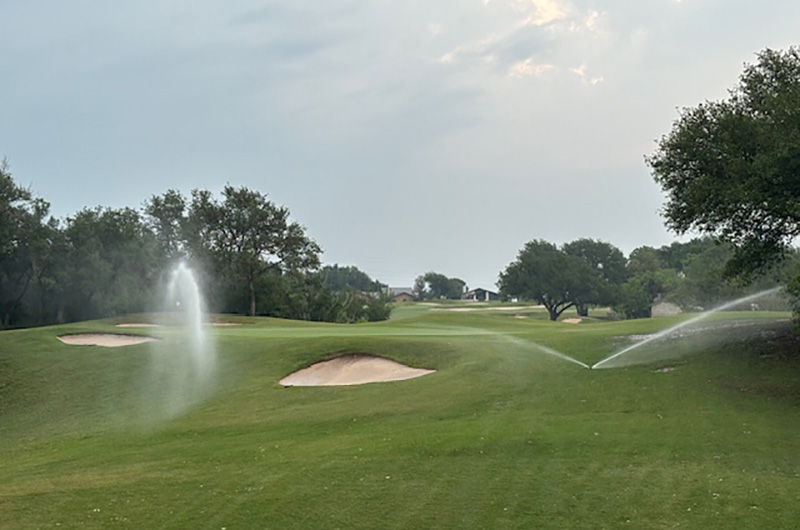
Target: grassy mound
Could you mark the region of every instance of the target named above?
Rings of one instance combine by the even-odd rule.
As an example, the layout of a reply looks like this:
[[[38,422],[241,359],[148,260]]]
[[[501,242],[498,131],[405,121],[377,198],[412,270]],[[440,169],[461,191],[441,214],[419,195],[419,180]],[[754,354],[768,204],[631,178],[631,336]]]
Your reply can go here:
[[[754,325],[735,328],[742,333],[697,333],[706,339],[687,348],[680,340],[657,345],[658,353],[639,352],[645,364],[591,371],[542,351],[544,346],[591,365],[629,343],[625,336],[652,334],[682,317],[625,322],[588,321],[569,326],[536,318],[512,318],[504,311],[455,312],[412,306],[390,322],[353,325],[316,324],[265,319],[241,319],[247,325],[212,328],[218,354],[217,373],[205,399],[175,419],[158,415],[161,393],[151,385],[152,353],[148,344],[127,347],[125,355],[111,355],[97,348],[75,349],[56,340],[58,334],[113,333],[115,321],[0,332],[0,528],[460,528],[732,528],[794,528],[800,525],[797,481],[800,464],[800,360],[781,314],[764,314]],[[325,358],[335,351],[368,351],[403,364],[433,368],[437,373],[384,385],[284,388],[277,382],[285,375]],[[164,328],[160,347],[182,345]],[[662,372],[668,349],[675,351],[667,363],[680,369]],[[713,321],[741,319],[743,314],[724,314]]]

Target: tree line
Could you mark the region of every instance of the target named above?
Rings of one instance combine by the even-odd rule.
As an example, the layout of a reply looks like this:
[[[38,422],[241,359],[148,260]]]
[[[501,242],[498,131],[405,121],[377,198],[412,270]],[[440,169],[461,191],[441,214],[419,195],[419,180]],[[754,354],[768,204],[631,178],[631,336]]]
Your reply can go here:
[[[211,311],[322,321],[347,322],[388,319],[391,308],[380,284],[353,267],[320,266],[321,248],[307,235],[304,227],[290,219],[288,209],[274,204],[265,194],[242,187],[225,186],[219,199],[207,190],[195,190],[187,197],[174,190],[150,198],[141,209],[86,208],[62,220],[49,216],[50,203],[15,183],[6,163],[0,164],[0,325],[9,327],[58,323],[149,311],[157,307],[160,289],[173,266],[180,260],[189,262],[199,277]]]
[[[543,240],[531,240],[520,251],[517,257],[500,275],[498,285],[502,297],[534,301],[545,306],[551,320],[555,320],[565,311],[574,307],[579,316],[588,316],[590,306],[611,307],[619,318],[642,318],[651,316],[651,308],[656,301],[672,302],[686,309],[708,309],[734,299],[785,283],[791,275],[794,265],[800,258],[796,257],[753,282],[746,284],[726,274],[726,267],[736,252],[730,244],[720,243],[708,236],[657,248],[645,246],[634,249],[628,257],[610,243],[589,239],[580,239],[560,246]]]

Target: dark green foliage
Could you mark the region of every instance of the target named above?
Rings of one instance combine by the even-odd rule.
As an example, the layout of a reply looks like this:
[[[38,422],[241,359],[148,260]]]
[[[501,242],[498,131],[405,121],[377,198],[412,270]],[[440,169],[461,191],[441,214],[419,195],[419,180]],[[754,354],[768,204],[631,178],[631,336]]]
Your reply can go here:
[[[655,154],[647,159],[655,179],[669,196],[663,213],[668,226],[679,233],[694,230],[710,234],[733,245],[734,254],[728,265],[728,273],[748,277],[766,268],[784,256],[794,238],[800,235],[800,49],[793,47],[785,51],[764,50],[758,54],[758,63],[746,66],[739,83],[731,92],[728,100],[703,103],[694,108],[684,109],[668,134],[662,138]]]
[[[527,243],[518,256],[500,275],[498,283],[501,295],[505,298],[515,297],[524,300],[534,300],[547,308],[551,320],[555,320],[566,310],[573,306],[597,303],[602,297],[605,281],[599,272],[582,258],[562,251],[552,244],[543,240],[535,240]]]
[[[246,286],[248,291],[248,314],[254,317],[257,313],[255,283],[260,276],[269,272],[303,272],[318,268],[320,247],[305,235],[305,229],[297,223],[288,221],[288,208],[277,206],[259,192],[225,185],[222,202],[218,202],[207,192],[194,192],[188,217],[193,227],[202,227],[188,247],[194,249],[202,249],[202,253],[213,260],[216,272],[226,275],[228,279]]]
[[[52,225],[46,222],[50,204],[41,199],[34,197],[30,190],[18,186],[13,180],[6,162],[2,161],[0,165],[0,325],[6,327],[22,323],[28,320],[23,302],[32,284],[39,281],[43,272],[51,235]]]
[[[684,242],[676,242],[658,249],[651,247],[639,247],[631,253],[627,268],[630,276],[621,289],[619,298],[614,307],[619,316],[630,318],[649,317],[651,307],[656,300],[674,302],[686,310],[709,309],[730,301],[784,284],[790,276],[791,260],[783,265],[775,267],[767,273],[749,284],[726,274],[727,264],[735,252],[730,244],[719,242],[709,237],[703,237]]]
[[[597,290],[596,295],[589,303],[600,305],[612,305],[618,300],[620,287],[629,275],[626,266],[627,261],[623,253],[617,248],[609,243],[584,238],[563,245],[562,249],[566,254],[578,257],[587,263],[590,267],[598,272],[603,281],[597,283]],[[588,316],[588,304],[576,300],[576,310],[580,316]]]
[[[709,240],[694,240],[708,242],[708,246],[686,256],[679,264],[685,279],[676,291],[676,299],[685,307],[699,307],[710,308],[729,300],[742,296],[742,290],[740,286],[725,278],[725,268],[733,253],[729,244],[716,244]]]
[[[646,270],[633,275],[621,287],[619,303],[615,305],[615,311],[626,318],[647,318],[651,316],[651,309],[656,299],[675,290],[681,281],[676,271],[669,269],[661,269],[657,270]]]
[[[650,272],[659,270],[666,267],[662,254],[659,250],[648,246],[643,246],[635,248],[630,254],[627,265],[628,276],[643,272]]]
[[[144,311],[150,309],[155,298],[158,281],[166,263],[159,250],[155,236],[146,225],[138,212],[129,208],[115,209],[83,209],[67,220],[63,232],[63,247],[59,255],[57,264],[59,279],[52,294],[59,303],[59,320],[79,320]]]
[[[563,245],[562,250],[567,254],[579,257],[586,261],[590,266],[598,271],[603,278],[611,284],[618,285],[625,281],[628,275],[626,267],[627,261],[621,250],[609,243],[585,238],[583,238]]]
[[[186,239],[187,235],[186,218],[187,201],[177,190],[171,189],[162,196],[153,196],[144,206],[144,212],[147,217],[148,224],[155,234],[162,251],[166,258],[170,260],[175,260],[183,257],[186,251]]]
[[[416,278],[415,282],[414,291],[418,299],[423,300],[459,300],[465,291],[466,283],[462,280],[458,278],[449,278],[443,274],[430,271]]]
[[[350,289],[363,292],[381,292],[386,286],[380,282],[372,279],[369,275],[354,266],[341,266],[336,264],[323,266],[319,273],[325,285],[336,291],[346,290]]]

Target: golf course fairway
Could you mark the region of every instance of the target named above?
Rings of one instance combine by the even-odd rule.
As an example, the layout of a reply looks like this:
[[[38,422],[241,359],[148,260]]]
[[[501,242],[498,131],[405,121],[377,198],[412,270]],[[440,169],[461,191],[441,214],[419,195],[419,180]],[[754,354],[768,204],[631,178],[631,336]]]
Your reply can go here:
[[[253,529],[672,529],[795,529],[800,527],[800,358],[792,355],[789,313],[725,313],[712,321],[734,323],[720,332],[706,330],[637,352],[637,362],[620,368],[585,369],[633,341],[680,321],[681,316],[617,322],[589,318],[577,324],[547,321],[544,311],[449,311],[409,304],[387,322],[344,325],[229,317],[229,326],[208,326],[216,353],[213,372],[179,409],[173,400],[185,390],[154,371],[154,355],[183,347],[178,333],[168,327],[127,327],[125,333],[162,339],[151,343],[111,348],[66,344],[57,339],[63,335],[119,333],[125,318],[0,332],[0,529],[132,528]],[[282,386],[279,380],[317,362],[355,354],[379,357],[431,373],[408,380],[341,386]],[[579,361],[569,363],[546,349]]]

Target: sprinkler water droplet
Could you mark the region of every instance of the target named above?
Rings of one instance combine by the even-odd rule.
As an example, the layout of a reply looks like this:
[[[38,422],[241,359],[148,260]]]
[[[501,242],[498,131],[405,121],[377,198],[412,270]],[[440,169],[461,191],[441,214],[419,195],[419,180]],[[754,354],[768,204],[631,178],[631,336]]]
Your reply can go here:
[[[704,312],[694,317],[637,342],[607,357],[591,366],[591,369],[606,367],[611,367],[614,365],[613,361],[645,345],[674,333],[679,330],[687,327],[703,320],[717,313],[747,302],[776,293],[783,287],[776,287],[737,299],[719,306],[713,309]]]

